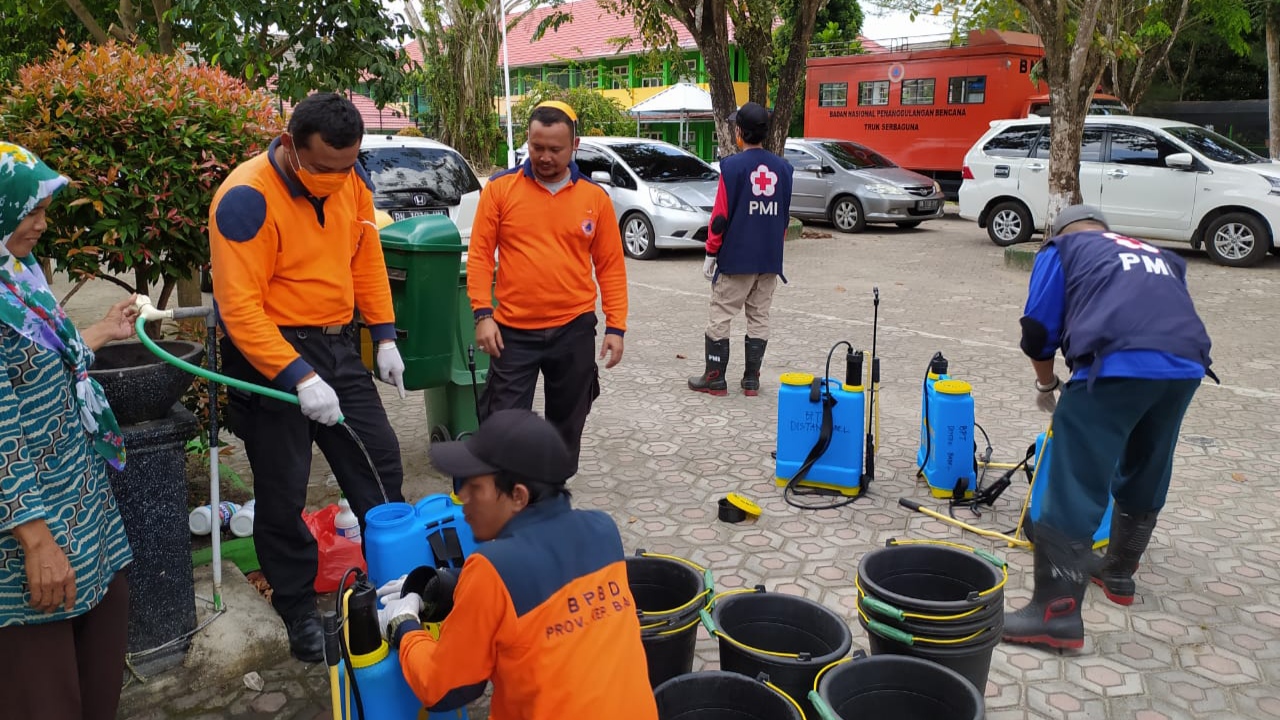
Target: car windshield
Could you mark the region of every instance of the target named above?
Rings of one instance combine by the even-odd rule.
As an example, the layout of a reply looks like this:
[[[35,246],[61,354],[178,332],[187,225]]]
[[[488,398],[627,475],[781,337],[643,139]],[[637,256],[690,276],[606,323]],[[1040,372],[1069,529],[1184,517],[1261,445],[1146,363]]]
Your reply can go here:
[[[872,150],[856,143],[848,142],[824,142],[817,145],[829,155],[843,168],[847,170],[853,170],[887,168],[895,168],[896,164]]]
[[[715,170],[698,158],[673,146],[651,143],[630,143],[609,146],[642,180],[649,182],[669,182],[695,180],[714,180],[719,177]]]
[[[1210,159],[1216,161],[1229,164],[1242,164],[1265,163],[1269,161],[1227,138],[1212,131],[1197,126],[1177,126],[1164,128],[1167,132]]]
[[[459,154],[449,149],[425,147],[399,146],[366,149],[361,151],[359,158],[362,165],[372,180],[375,190],[380,193],[409,191],[426,193],[432,197],[433,203],[458,204],[463,194],[480,190],[479,182],[470,168]]]

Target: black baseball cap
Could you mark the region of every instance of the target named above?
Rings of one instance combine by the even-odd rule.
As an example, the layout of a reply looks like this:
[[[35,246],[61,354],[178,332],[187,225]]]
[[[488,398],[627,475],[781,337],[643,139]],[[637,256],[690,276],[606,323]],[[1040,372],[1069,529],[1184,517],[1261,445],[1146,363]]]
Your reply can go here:
[[[432,464],[443,473],[455,478],[455,484],[462,479],[504,471],[514,473],[530,480],[551,484],[564,484],[576,471],[576,465],[558,431],[547,421],[531,411],[522,409],[509,409],[496,412],[489,416],[472,435],[463,440],[430,444],[429,454]]]
[[[1084,204],[1077,204],[1063,209],[1056,217],[1054,223],[1054,236],[1060,235],[1065,228],[1074,223],[1089,220],[1100,224],[1109,229],[1109,225],[1100,209],[1096,207]]]
[[[747,102],[728,117],[729,122],[735,123],[738,127],[745,131],[755,130],[761,132],[767,131],[772,113],[756,102]]]

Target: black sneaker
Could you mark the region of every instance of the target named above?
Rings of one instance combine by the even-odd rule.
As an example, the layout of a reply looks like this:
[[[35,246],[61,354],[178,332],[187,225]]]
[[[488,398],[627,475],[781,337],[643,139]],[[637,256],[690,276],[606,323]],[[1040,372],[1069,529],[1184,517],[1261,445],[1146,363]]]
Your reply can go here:
[[[285,622],[288,635],[291,654],[298,660],[305,663],[318,663],[324,661],[324,641],[321,621],[317,613],[313,610]]]

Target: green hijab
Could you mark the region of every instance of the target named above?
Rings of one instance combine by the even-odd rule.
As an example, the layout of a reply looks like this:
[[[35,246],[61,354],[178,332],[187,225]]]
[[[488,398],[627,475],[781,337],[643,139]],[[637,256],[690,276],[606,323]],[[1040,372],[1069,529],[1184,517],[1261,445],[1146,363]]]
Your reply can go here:
[[[115,470],[123,469],[126,455],[122,433],[99,384],[87,375],[93,355],[57,301],[33,257],[15,258],[5,246],[22,221],[35,207],[67,185],[69,181],[43,163],[35,154],[20,146],[0,141],[0,321],[37,344],[58,354],[73,375],[75,393],[85,431],[91,436],[94,448]]]

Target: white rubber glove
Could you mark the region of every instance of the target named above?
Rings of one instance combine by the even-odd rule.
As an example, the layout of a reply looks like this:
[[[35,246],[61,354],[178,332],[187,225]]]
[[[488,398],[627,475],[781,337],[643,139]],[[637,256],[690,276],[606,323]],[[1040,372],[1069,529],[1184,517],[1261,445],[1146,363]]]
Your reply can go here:
[[[329,426],[335,425],[342,417],[336,392],[317,374],[297,385],[297,392],[302,413],[310,420]]]
[[[380,630],[385,640],[391,640],[389,628],[393,621],[402,621],[408,619],[418,620],[422,609],[422,598],[415,593],[410,593],[397,599],[388,601],[383,609],[378,610],[378,619]]]
[[[376,356],[376,363],[379,379],[396,387],[401,399],[407,398],[403,380],[405,366],[400,354],[394,342],[386,342],[379,345]]]
[[[376,593],[380,602],[384,607],[389,603],[394,601],[400,598],[403,585],[407,577],[406,574],[385,583],[377,589]]]
[[[1055,411],[1057,403],[1057,395],[1061,386],[1061,380],[1055,375],[1052,382],[1047,385],[1041,385],[1038,380],[1034,383],[1038,392],[1036,400],[1037,407],[1044,412],[1052,414]]]
[[[702,271],[704,276],[708,280],[713,280],[716,273],[718,261],[716,256],[712,255],[707,255],[704,260]]]

